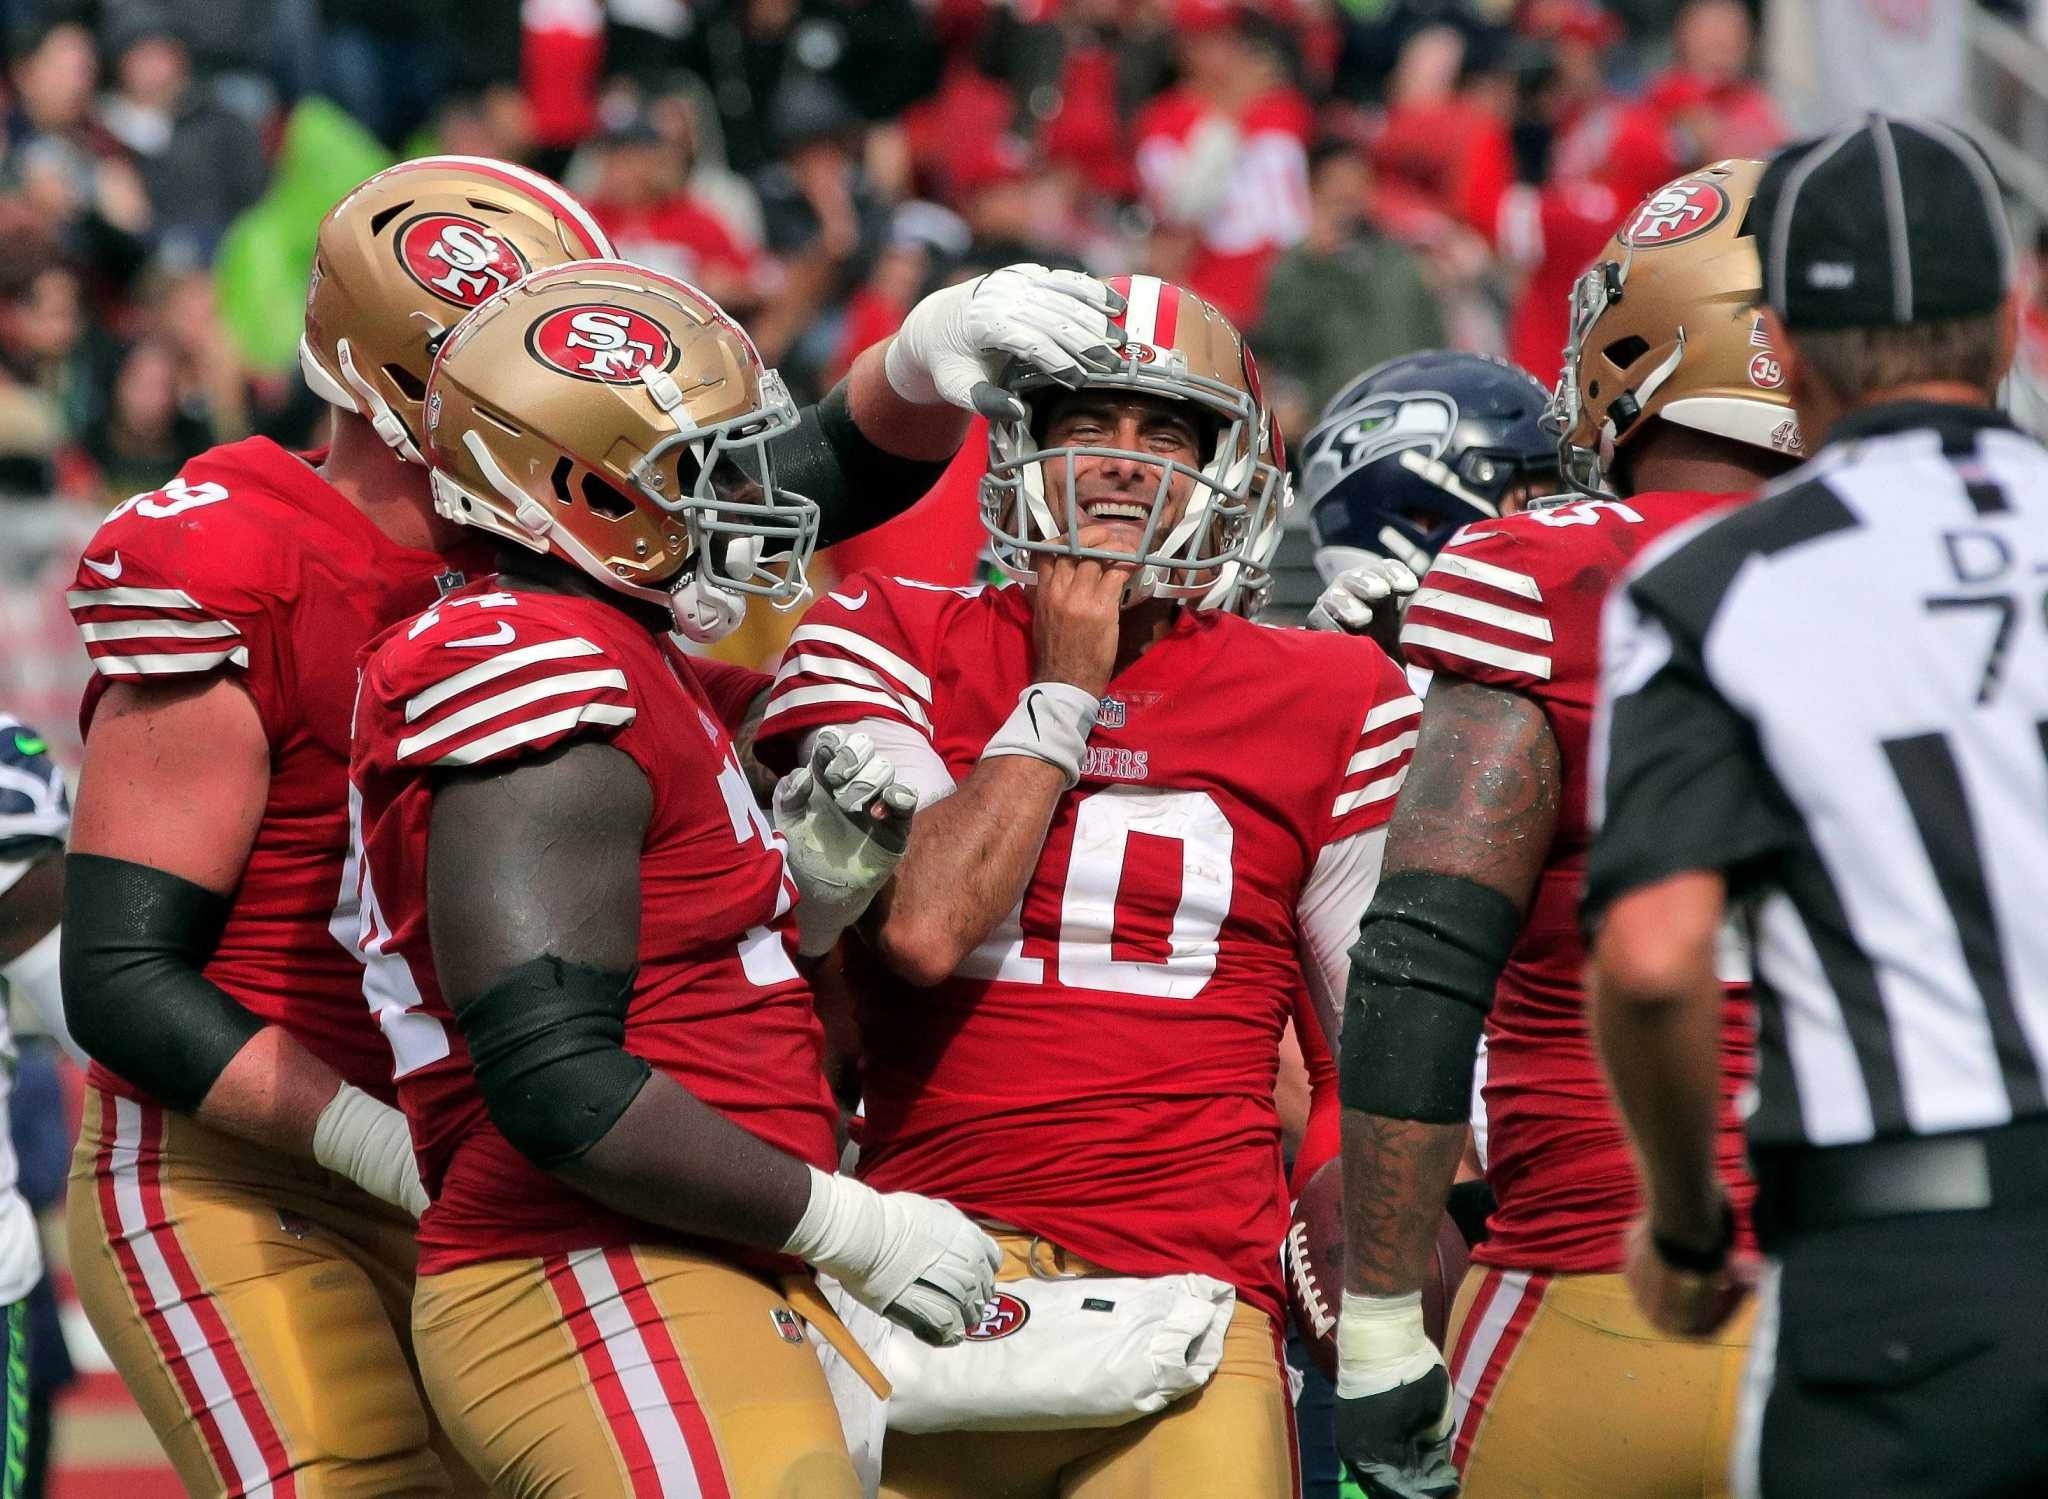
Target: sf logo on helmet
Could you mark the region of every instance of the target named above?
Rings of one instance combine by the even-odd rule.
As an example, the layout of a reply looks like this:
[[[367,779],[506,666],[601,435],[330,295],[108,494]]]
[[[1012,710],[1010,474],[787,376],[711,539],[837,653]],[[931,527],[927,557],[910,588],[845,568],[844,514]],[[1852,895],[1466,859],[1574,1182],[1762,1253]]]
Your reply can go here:
[[[1619,237],[1626,244],[1639,247],[1662,246],[1686,240],[1707,232],[1721,222],[1731,206],[1725,192],[1715,183],[1702,179],[1686,179],[1664,185],[1636,213]]]
[[[652,319],[630,310],[598,304],[586,304],[559,309],[538,320],[529,330],[527,344],[536,357],[557,370],[579,378],[614,384],[637,383],[644,368],[670,369],[675,363],[679,352],[665,330]]]
[[[529,268],[515,245],[489,232],[479,221],[456,215],[439,213],[416,216],[402,227],[396,240],[399,256],[408,273],[423,286],[449,301],[471,308],[522,279]]]

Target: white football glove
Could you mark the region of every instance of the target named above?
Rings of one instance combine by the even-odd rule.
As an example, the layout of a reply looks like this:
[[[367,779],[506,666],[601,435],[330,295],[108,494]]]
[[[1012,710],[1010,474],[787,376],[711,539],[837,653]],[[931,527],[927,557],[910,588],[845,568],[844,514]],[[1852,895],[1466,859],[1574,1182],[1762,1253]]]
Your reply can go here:
[[[798,767],[777,784],[772,799],[773,821],[788,845],[788,866],[800,894],[796,910],[800,954],[812,958],[830,950],[845,929],[860,918],[903,857],[917,800],[911,787],[895,782],[893,766],[866,735],[827,728],[818,735],[808,765]]]
[[[1336,1449],[1370,1499],[1448,1499],[1459,1492],[1459,1477],[1449,1458],[1454,1428],[1451,1386],[1443,1354],[1427,1339],[1419,1292],[1402,1296],[1372,1297],[1346,1292],[1337,1324]]]
[[[1390,558],[1376,557],[1341,572],[1320,595],[1307,616],[1309,628],[1363,634],[1374,620],[1376,608],[1400,607],[1401,601],[1419,589],[1420,581],[1411,567]]]
[[[994,383],[1013,360],[1024,360],[1063,384],[1077,388],[1085,374],[1114,368],[1114,350],[1124,340],[1109,318],[1124,311],[1123,299],[1104,283],[1082,273],[1022,262],[928,295],[911,310],[887,351],[884,367],[892,388],[907,401],[925,406],[943,403],[977,411],[991,420],[1026,420],[1024,403]]]
[[[993,1240],[950,1204],[908,1192],[882,1194],[845,1175],[829,1175],[811,1167],[812,1191],[805,1213],[783,1248],[836,1278],[851,1296],[932,1344],[942,1346],[960,1342],[992,1295],[1002,1253]]]
[[[354,1086],[344,1083],[318,1117],[312,1143],[314,1158],[322,1167],[340,1174],[372,1196],[405,1209],[417,1220],[430,1203],[419,1176],[409,1128],[402,1112],[375,1099]]]

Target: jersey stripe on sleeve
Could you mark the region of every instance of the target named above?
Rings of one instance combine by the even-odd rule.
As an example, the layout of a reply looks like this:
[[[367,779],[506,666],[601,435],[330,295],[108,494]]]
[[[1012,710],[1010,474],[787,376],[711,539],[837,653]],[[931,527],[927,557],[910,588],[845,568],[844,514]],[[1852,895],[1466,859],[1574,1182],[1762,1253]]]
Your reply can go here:
[[[1548,681],[1552,674],[1553,627],[1542,611],[1542,592],[1535,578],[1527,573],[1460,553],[1456,548],[1461,536],[1439,555],[1406,612],[1401,636],[1404,647],[1539,681]],[[1494,681],[1492,673],[1479,678]]]
[[[1367,714],[1337,790],[1331,810],[1334,826],[1331,839],[1383,824],[1391,814],[1394,800],[1406,775],[1416,741],[1422,706],[1418,698],[1406,694],[1377,703]]]
[[[250,655],[236,624],[211,615],[184,589],[114,586],[69,590],[65,597],[94,669],[102,676],[117,679],[208,671],[226,665],[247,669]]]
[[[932,733],[930,711],[932,685],[929,677],[894,652],[853,631],[829,624],[804,624],[794,634],[773,685],[763,723],[798,710],[844,706],[847,720],[876,716],[901,721],[929,738]]]
[[[637,711],[627,699],[627,680],[623,670],[604,662],[600,647],[579,637],[568,637],[502,652],[426,687],[406,700],[403,717],[414,731],[399,739],[394,755],[400,763],[446,767],[470,766],[528,745],[537,749],[570,733],[580,725],[624,726],[633,722]],[[592,656],[601,658],[599,664],[584,664]]]

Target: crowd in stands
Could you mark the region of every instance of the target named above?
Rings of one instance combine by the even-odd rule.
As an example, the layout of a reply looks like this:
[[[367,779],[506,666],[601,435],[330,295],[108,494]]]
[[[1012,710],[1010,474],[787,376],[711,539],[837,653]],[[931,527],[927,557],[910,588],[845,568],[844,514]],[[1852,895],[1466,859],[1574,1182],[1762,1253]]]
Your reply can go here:
[[[1435,343],[1503,352],[1549,380],[1558,367],[1570,280],[1641,193],[1695,162],[1768,151],[1787,129],[1752,70],[1756,18],[1741,0],[1425,0],[97,0],[0,0],[6,45],[4,153],[0,153],[0,501],[62,499],[52,555],[70,554],[104,508],[167,479],[199,447],[259,432],[302,447],[317,441],[322,409],[298,379],[294,354],[315,224],[342,192],[384,163],[431,149],[513,159],[557,176],[586,200],[626,255],[695,280],[741,318],[801,399],[822,391],[929,286],[1022,258],[1110,273],[1142,269],[1185,281],[1248,329],[1284,429],[1298,434],[1344,378],[1377,359]],[[49,683],[0,672],[18,712],[68,719],[77,664],[54,585],[26,603],[14,587],[35,548],[0,557],[0,629],[50,641]]]

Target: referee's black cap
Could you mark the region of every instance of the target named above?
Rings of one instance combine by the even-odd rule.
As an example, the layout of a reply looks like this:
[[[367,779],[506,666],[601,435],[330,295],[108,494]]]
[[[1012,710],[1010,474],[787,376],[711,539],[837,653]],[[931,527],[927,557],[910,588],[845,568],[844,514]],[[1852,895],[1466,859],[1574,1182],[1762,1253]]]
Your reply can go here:
[[[1765,300],[1790,330],[1822,330],[1906,325],[1984,314],[2000,305],[2013,283],[2013,254],[2010,230],[1996,179],[1980,149],[1958,130],[1940,123],[1873,114],[1854,126],[1787,146],[1771,161],[1759,185],[1752,212],[1763,263]]]

